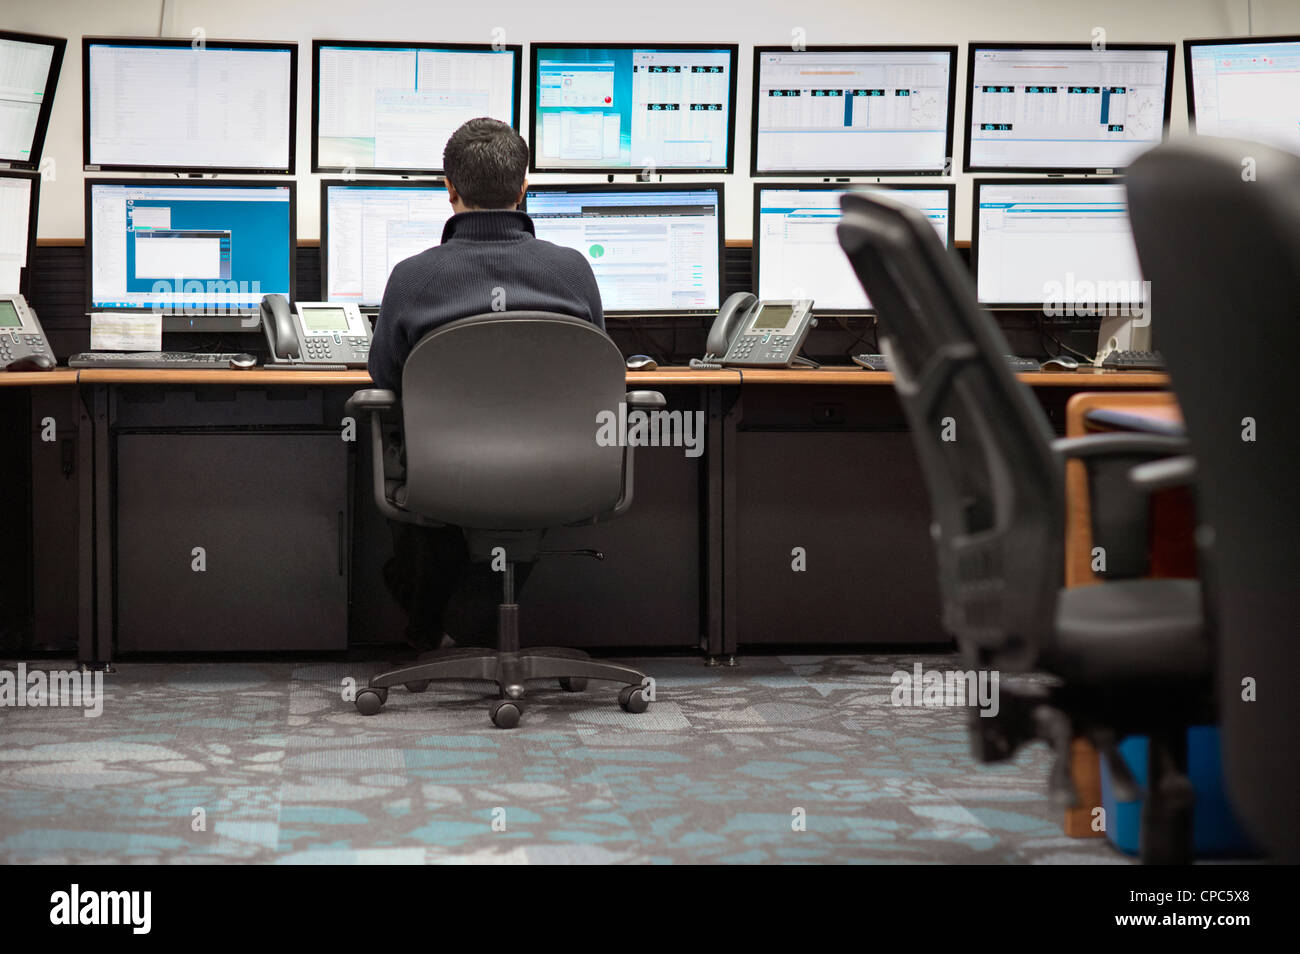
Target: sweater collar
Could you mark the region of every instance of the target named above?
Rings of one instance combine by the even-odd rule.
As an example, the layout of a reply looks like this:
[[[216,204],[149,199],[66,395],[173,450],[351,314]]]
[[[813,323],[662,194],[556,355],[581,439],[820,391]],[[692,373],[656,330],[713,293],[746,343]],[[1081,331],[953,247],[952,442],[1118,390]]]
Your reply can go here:
[[[513,210],[486,210],[456,213],[446,221],[441,241],[445,243],[453,238],[474,241],[513,241],[535,236],[534,226],[530,217],[525,213]]]

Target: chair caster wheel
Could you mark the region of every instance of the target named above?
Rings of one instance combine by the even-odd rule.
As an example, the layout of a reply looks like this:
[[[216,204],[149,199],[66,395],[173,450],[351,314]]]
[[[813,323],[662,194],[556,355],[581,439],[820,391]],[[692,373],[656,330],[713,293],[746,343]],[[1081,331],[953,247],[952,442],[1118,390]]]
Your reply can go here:
[[[500,700],[492,705],[490,712],[491,721],[499,728],[508,729],[516,727],[519,723],[521,716],[520,706],[516,702],[509,700]]]
[[[358,692],[354,703],[358,711],[365,716],[377,714],[386,702],[388,693],[386,688],[364,688]]]
[[[649,706],[649,699],[644,686],[627,686],[620,690],[618,698],[620,706],[629,713],[637,714],[645,712]]]
[[[419,680],[403,684],[405,688],[408,692],[415,693],[421,693],[426,691],[430,684],[430,680]]]
[[[588,680],[584,677],[560,677],[559,684],[564,691],[573,693],[582,692],[587,688]]]

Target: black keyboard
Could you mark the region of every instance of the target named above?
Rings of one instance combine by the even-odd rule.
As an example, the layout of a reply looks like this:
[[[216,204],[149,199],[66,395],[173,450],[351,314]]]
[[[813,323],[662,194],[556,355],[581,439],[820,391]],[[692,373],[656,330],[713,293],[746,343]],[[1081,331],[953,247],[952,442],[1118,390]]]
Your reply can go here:
[[[1124,350],[1110,352],[1103,360],[1102,365],[1103,369],[1139,371],[1165,371],[1166,367],[1163,357],[1158,351],[1135,351]]]
[[[175,369],[179,370],[200,369],[230,369],[232,359],[243,356],[238,353],[147,352],[88,352],[72,355],[68,361],[68,367],[74,368]]]
[[[852,357],[853,362],[866,369],[878,371],[888,371],[889,369],[886,357],[881,354],[860,354]],[[1040,371],[1040,363],[1033,359],[1008,354],[1005,358],[1011,370],[1017,372]]]

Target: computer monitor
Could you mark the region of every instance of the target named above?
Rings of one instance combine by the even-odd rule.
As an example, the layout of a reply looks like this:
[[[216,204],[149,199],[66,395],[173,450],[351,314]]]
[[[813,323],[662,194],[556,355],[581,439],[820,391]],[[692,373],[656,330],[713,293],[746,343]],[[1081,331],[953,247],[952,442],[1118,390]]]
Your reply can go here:
[[[956,46],[813,46],[797,52],[786,46],[754,48],[751,150],[751,175],[941,175],[951,173]]]
[[[0,295],[16,293],[29,294],[32,257],[35,250],[40,176],[33,172],[13,170],[0,170]]]
[[[207,40],[136,39],[87,37],[83,39],[83,158],[87,171],[130,170],[262,173],[294,173],[297,70],[297,44]]]
[[[1300,153],[1300,35],[1227,39],[1184,40],[1184,49],[1189,125],[1195,134],[1259,141]]]
[[[530,163],[532,171],[549,172],[726,173],[732,172],[737,50],[736,44],[603,44],[545,43],[531,45],[531,110],[529,122]]]
[[[1034,308],[1053,318],[1093,318],[1125,313],[1125,309],[1144,306],[1148,300],[1129,220],[1123,180],[976,179],[973,183],[972,245],[971,256],[979,301],[992,308]]]
[[[724,234],[723,188],[721,184],[658,184],[627,185],[538,185],[527,190],[526,208],[533,221],[537,237],[580,251],[593,268],[606,314],[705,313],[719,309]]]
[[[91,311],[150,310],[169,315],[218,316],[254,312],[265,295],[279,293],[294,298],[295,183],[203,180],[191,182],[139,178],[85,181],[86,237],[90,252],[87,273],[88,306]]]
[[[840,248],[835,228],[841,219],[840,198],[853,189],[834,183],[756,183],[754,187],[753,286],[760,299],[813,298],[815,313],[858,314],[871,310],[872,306],[848,260]],[[947,247],[951,247],[954,235],[955,187],[951,184],[878,186],[925,213]]]
[[[964,166],[965,171],[1106,172],[1122,168],[1143,151],[1163,141],[1168,124],[1173,67],[1173,44],[1108,43],[1097,50],[1088,44],[972,43],[968,49]]]
[[[441,174],[445,144],[451,133],[470,118],[491,117],[519,128],[522,46],[516,45],[425,43],[313,40],[312,170],[318,172],[347,171],[404,174]]]
[[[66,39],[0,30],[0,162],[16,169],[37,169],[40,160],[66,44]]]
[[[365,309],[378,309],[393,267],[400,261],[441,243],[443,228],[453,213],[444,183],[399,183],[323,180],[321,186],[321,298],[326,301],[355,303]]]

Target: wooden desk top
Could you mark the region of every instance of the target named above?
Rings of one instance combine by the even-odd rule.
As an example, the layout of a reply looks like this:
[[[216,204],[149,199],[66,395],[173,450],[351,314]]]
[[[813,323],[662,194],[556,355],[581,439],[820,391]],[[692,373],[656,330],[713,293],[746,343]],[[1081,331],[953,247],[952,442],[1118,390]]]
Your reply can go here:
[[[0,386],[75,385],[78,379],[77,371],[70,369],[55,369],[48,371],[26,372],[5,372],[0,369]]]
[[[48,373],[11,375],[16,378],[63,376],[62,383],[69,383],[65,376],[88,384],[206,384],[346,386],[360,389],[370,385],[370,378],[364,370],[332,371],[290,371],[265,366],[247,370],[219,370],[107,369],[62,370]],[[853,366],[828,366],[817,369],[730,369],[703,371],[677,366],[665,366],[653,371],[627,372],[626,378],[629,389],[676,385],[690,386],[755,384],[893,386],[893,375],[887,372],[869,371]],[[1164,373],[1087,370],[1061,373],[1026,372],[1016,376],[1031,387],[1105,388],[1168,387],[1168,378]]]
[[[854,366],[824,366],[818,369],[746,369],[741,372],[744,383],[776,384],[814,384],[893,385],[893,376],[890,372],[871,371]],[[1030,372],[1017,374],[1018,379],[1032,387],[1055,386],[1097,388],[1130,387],[1167,387],[1169,378],[1165,373],[1090,369],[1071,372],[1050,373]]]
[[[265,366],[247,370],[215,369],[131,369],[117,368],[81,369],[79,379],[82,384],[230,384],[250,386],[267,385],[343,386],[361,389],[371,385],[369,374],[363,370],[331,371],[290,371]],[[678,367],[666,367],[651,371],[628,372],[626,378],[629,389],[674,385],[739,384],[742,376],[734,370],[699,371]],[[74,370],[65,373],[76,375]]]

